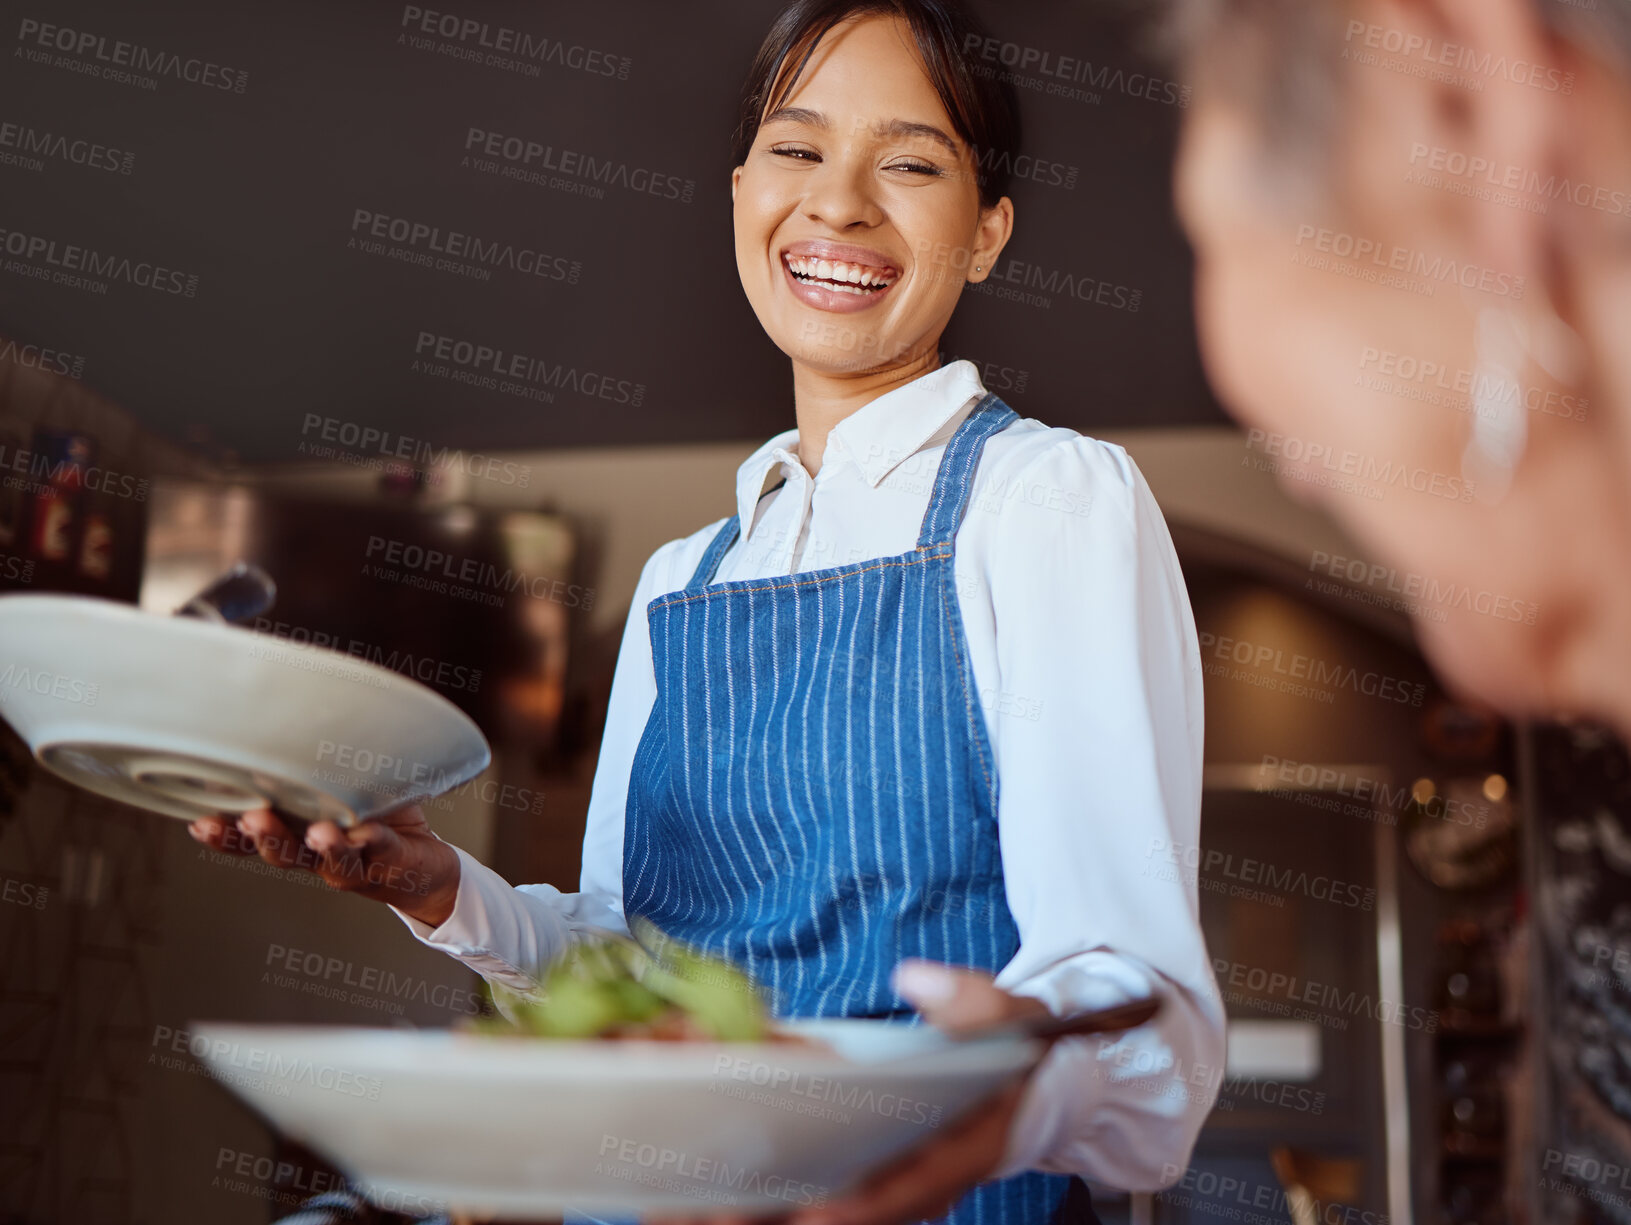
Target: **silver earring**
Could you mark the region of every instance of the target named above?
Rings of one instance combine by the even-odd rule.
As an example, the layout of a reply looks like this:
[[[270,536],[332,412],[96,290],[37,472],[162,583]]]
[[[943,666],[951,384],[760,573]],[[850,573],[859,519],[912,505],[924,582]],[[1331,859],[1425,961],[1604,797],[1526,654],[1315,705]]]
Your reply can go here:
[[[1564,385],[1577,384],[1584,359],[1584,346],[1577,333],[1560,317],[1545,295],[1540,295],[1527,321],[1510,308],[1484,307],[1477,314],[1472,396],[1473,423],[1462,461],[1462,472],[1480,501],[1493,504],[1505,496],[1528,442],[1528,407],[1519,376],[1528,357],[1550,376]]]
[[[1527,410],[1518,376],[1527,347],[1523,326],[1512,310],[1485,306],[1476,315],[1475,352],[1471,406],[1473,417],[1469,438],[1462,459],[1462,474],[1480,501],[1493,504],[1504,497],[1527,443]]]
[[[975,268],[976,271],[980,271],[983,270],[983,266],[976,265]]]

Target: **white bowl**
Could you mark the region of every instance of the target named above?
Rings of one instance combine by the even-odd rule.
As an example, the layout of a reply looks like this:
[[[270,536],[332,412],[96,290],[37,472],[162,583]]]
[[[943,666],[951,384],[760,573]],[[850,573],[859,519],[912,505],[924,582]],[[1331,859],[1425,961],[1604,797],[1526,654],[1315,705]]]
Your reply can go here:
[[[269,806],[300,820],[331,819],[346,825],[449,790],[481,773],[491,756],[478,726],[443,697],[394,672],[346,655],[197,619],[154,615],[124,604],[94,598],[27,594],[0,596],[0,711],[47,770],[100,795],[181,819]]]
[[[950,1045],[927,1029],[869,1020],[794,1021],[785,1028],[829,1042],[836,1052],[767,1044],[559,1041],[432,1031],[207,1023],[192,1026],[191,1050],[278,1129],[333,1159],[375,1203],[394,1210],[424,1213],[453,1210],[506,1220],[551,1219],[570,1211],[612,1216],[651,1213],[694,1215],[729,1209],[784,1213],[838,1196],[868,1172],[922,1141],[1034,1064],[1042,1047],[1016,1038]]]

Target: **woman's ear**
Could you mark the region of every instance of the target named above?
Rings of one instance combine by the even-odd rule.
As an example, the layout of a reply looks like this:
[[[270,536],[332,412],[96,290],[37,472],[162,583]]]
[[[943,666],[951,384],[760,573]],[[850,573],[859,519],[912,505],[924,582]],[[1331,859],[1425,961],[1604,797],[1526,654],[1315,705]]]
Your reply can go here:
[[[736,197],[737,187],[744,167],[739,165],[732,170],[731,177],[731,196],[733,205]]]
[[[967,280],[975,283],[985,280],[989,275],[997,258],[1011,236],[1013,225],[1013,206],[1010,198],[1004,195],[997,203],[982,212],[976,232],[970,263],[967,273]]]

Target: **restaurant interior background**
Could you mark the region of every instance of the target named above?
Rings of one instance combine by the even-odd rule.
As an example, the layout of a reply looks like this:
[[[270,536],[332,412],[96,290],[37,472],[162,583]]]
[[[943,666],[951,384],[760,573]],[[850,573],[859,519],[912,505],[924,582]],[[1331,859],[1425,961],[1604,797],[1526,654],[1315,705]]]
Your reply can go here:
[[[575,887],[582,825],[615,651],[641,564],[656,546],[731,511],[736,464],[791,420],[786,370],[741,296],[730,245],[728,178],[736,90],[775,4],[733,0],[526,6],[459,0],[457,12],[385,3],[175,3],[156,13],[102,1],[0,8],[0,588],[97,594],[165,613],[239,558],[264,566],[280,593],[254,631],[356,654],[420,679],[475,717],[495,748],[486,776],[427,808],[436,830],[515,880]],[[1201,855],[1152,851],[1150,869],[1198,872],[1204,925],[1231,1019],[1229,1076],[1187,1173],[1160,1196],[1098,1196],[1105,1221],[1208,1222],[1255,1202],[1264,1219],[1292,1222],[1293,1185],[1370,1223],[1631,1220],[1589,1165],[1631,1152],[1631,909],[1588,882],[1631,869],[1626,754],[1590,725],[1515,727],[1443,694],[1414,646],[1405,610],[1455,598],[1426,577],[1386,570],[1275,480],[1299,440],[1249,436],[1228,424],[1201,376],[1190,319],[1189,260],[1168,203],[1172,139],[1188,91],[1151,64],[1126,14],[1109,5],[984,4],[990,70],[1012,73],[1025,111],[1027,158],[1014,165],[1018,231],[993,279],[969,291],[942,355],[976,360],[987,385],[1022,413],[1125,444],[1166,512],[1188,582],[1206,667],[1206,784]],[[471,1012],[476,979],[410,939],[394,915],[263,864],[199,849],[179,823],[94,798],[45,776],[1,728],[0,1222],[268,1221],[329,1184],[326,1166],[271,1133],[186,1054],[188,1024],[206,1018],[444,1027]],[[556,58],[488,63],[483,40],[504,26],[553,40]],[[153,75],[104,72],[119,40],[194,67]],[[1020,695],[984,695],[988,717],[1047,717]]]

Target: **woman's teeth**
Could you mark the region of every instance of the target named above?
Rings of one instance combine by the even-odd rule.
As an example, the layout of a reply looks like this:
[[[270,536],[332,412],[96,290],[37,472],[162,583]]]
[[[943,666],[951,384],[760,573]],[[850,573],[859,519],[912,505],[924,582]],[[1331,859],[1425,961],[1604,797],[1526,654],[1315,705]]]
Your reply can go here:
[[[894,275],[890,270],[843,262],[837,262],[809,257],[786,256],[786,263],[795,278],[805,283],[820,283],[829,290],[859,294],[878,292],[892,284]]]

